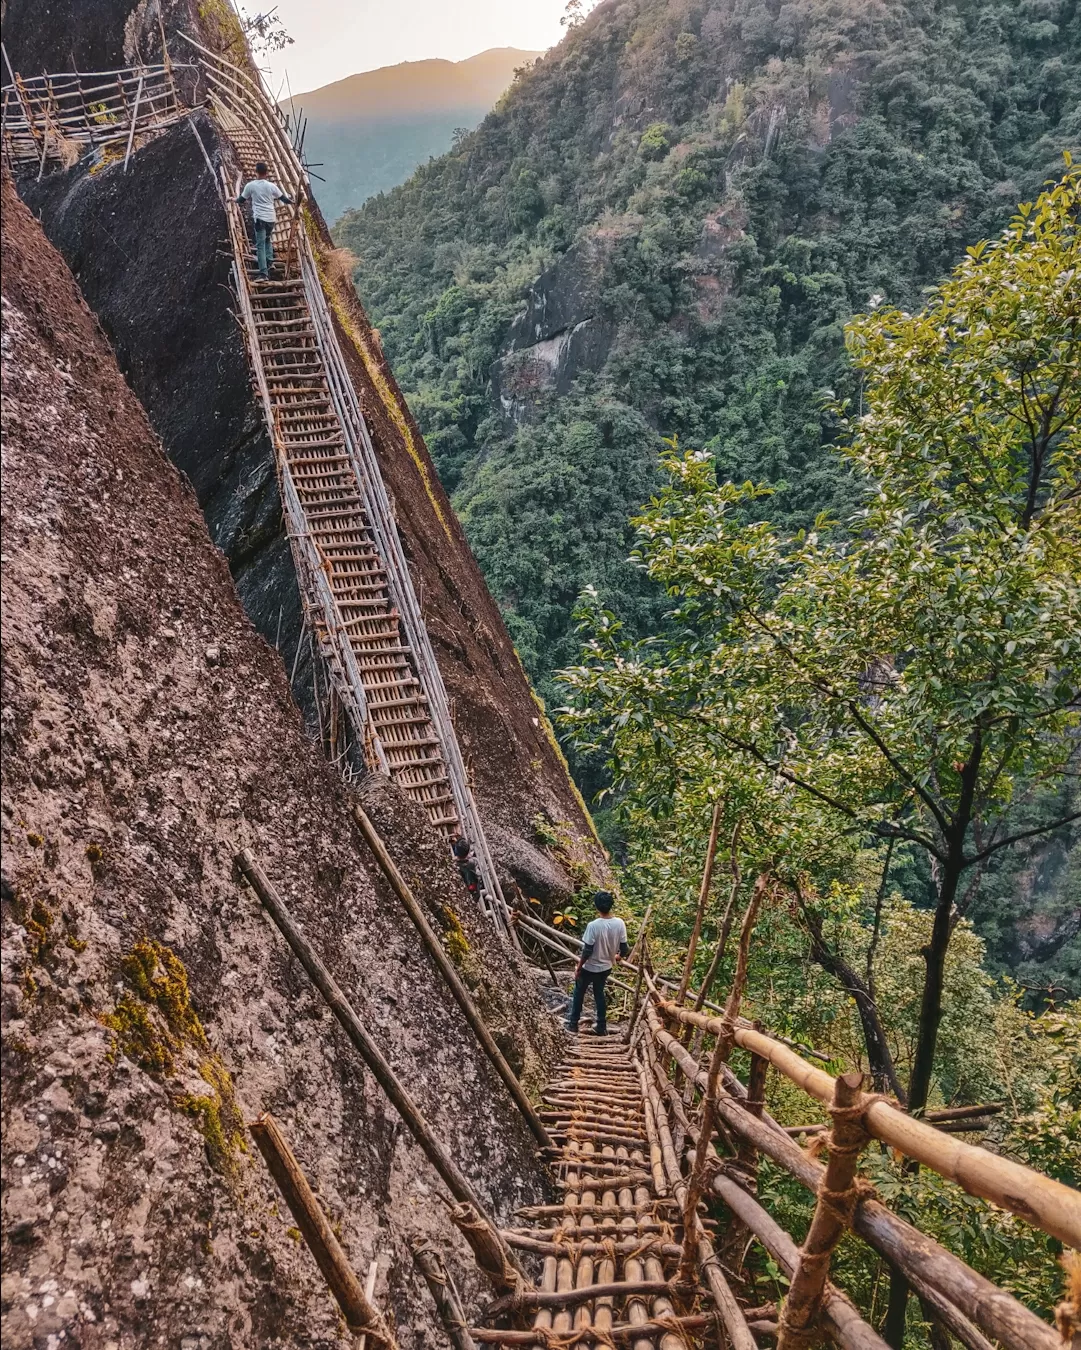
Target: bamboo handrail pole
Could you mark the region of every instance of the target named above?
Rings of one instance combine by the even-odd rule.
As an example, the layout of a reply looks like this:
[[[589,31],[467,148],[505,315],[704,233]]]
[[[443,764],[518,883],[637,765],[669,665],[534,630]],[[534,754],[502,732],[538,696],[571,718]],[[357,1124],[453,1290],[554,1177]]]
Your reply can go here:
[[[497,1045],[458,972],[371,821],[359,805],[353,805],[353,815],[366,841],[398,899],[405,909],[421,937],[423,943],[451,990],[473,1032],[510,1093],[534,1136],[541,1146],[548,1147],[552,1142],[547,1130],[513,1070]]]
[[[653,906],[651,902],[647,907],[631,957],[638,953],[638,968],[635,980],[631,1005],[627,1023],[626,1041],[629,1043],[633,1035],[638,1013],[641,996],[643,971],[647,958],[647,932]]]
[[[713,807],[705,861],[697,901],[695,917],[678,988],[675,996],[676,1002],[682,1005],[685,1001],[702,926],[705,908],[711,888],[724,801],[716,801]]]
[[[956,1139],[878,1099],[871,1098],[864,1115],[867,1132],[960,1185],[966,1191],[999,1205],[1072,1247],[1081,1247],[1081,1196],[1062,1183],[1004,1157]],[[768,1060],[806,1093],[827,1104],[832,1100],[834,1077],[812,1066],[770,1036],[752,1029],[736,1028],[735,1044]],[[716,1035],[721,1032],[721,1019],[709,1018],[662,999],[661,1008],[681,1021],[691,1021]]]
[[[695,996],[694,1008],[699,1011],[706,1001],[709,992],[724,957],[730,932],[732,918],[742,879],[739,863],[738,845],[742,824],[742,818],[736,820],[729,848],[729,863],[732,880],[717,942],[714,953],[701,985]]]
[[[134,106],[131,116],[131,121],[123,167],[123,173],[127,172],[133,145],[137,122],[140,103],[143,95],[144,80],[142,75],[140,75],[136,93]]]
[[[1054,1330],[1013,1297],[970,1268],[963,1260],[894,1214],[875,1198],[865,1197],[858,1201],[853,1218],[854,1231],[899,1269],[919,1295],[951,1304],[957,1312],[1011,1350],[1063,1350]],[[751,1140],[757,1149],[790,1173],[808,1189],[816,1192],[825,1174],[825,1168],[784,1134],[757,1119],[740,1103],[729,1097],[721,1097],[717,1108],[733,1131]],[[687,1052],[658,1025],[658,1041],[662,1048]]]
[[[313,1191],[274,1118],[267,1112],[249,1124],[249,1129],[303,1236],[341,1310],[351,1331],[365,1334],[386,1350],[398,1350],[395,1335],[380,1312],[368,1299]]]
[[[501,1251],[506,1266],[520,1279],[526,1279],[520,1265],[499,1238],[499,1231],[473,1188],[422,1114],[324,964],[294,922],[287,908],[249,850],[244,849],[234,856],[236,863],[317,988],[431,1164],[459,1204],[471,1206],[488,1231],[492,1241]]]
[[[426,1282],[434,1300],[441,1322],[454,1350],[476,1350],[476,1344],[471,1335],[458,1291],[440,1255],[434,1248],[418,1244],[412,1247],[414,1261]]]
[[[828,1276],[831,1254],[850,1224],[856,1198],[855,1183],[858,1154],[869,1139],[860,1121],[863,1074],[854,1071],[837,1078],[829,1146],[829,1157],[810,1227],[799,1254],[799,1259],[780,1315],[778,1350],[796,1350],[807,1343],[817,1321]]]

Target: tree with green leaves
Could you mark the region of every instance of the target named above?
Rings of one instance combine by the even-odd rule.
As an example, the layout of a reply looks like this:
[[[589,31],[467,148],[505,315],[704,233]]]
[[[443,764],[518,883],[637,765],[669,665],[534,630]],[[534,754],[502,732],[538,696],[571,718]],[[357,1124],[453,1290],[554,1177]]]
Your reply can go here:
[[[989,860],[1015,844],[1056,831],[1079,817],[1074,795],[1045,791],[1077,775],[1081,702],[1081,248],[1077,228],[1081,176],[1069,164],[1064,179],[1019,213],[1001,239],[976,247],[916,315],[883,308],[848,325],[847,350],[862,381],[861,408],[845,410],[846,458],[862,490],[862,503],[845,528],[821,519],[813,532],[786,536],[759,519],[764,489],[718,482],[710,457],[671,446],[665,465],[670,482],[637,520],[639,561],[675,602],[663,637],[629,641],[613,615],[586,605],[584,663],[564,674],[574,699],[564,718],[581,747],[606,749],[615,781],[642,806],[662,815],[683,791],[689,765],[722,792],[726,784],[758,782],[757,803],[770,812],[792,884],[814,874],[816,850],[835,873],[841,839],[918,849],[929,860],[931,923],[908,1094],[909,1109],[921,1113],[932,1091],[947,950]],[[1014,822],[1033,801],[1066,802],[1055,812]]]

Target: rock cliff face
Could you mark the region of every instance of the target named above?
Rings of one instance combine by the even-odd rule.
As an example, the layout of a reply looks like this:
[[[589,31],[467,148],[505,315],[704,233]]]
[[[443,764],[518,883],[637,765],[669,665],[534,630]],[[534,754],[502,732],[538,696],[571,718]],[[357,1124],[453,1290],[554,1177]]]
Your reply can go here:
[[[258,1156],[245,1142],[244,1119],[272,1109],[312,1177],[357,1269],[379,1256],[378,1299],[396,1315],[403,1347],[433,1345],[434,1315],[408,1254],[407,1238],[427,1234],[443,1244],[473,1300],[472,1264],[436,1202],[434,1176],[233,868],[234,850],[251,847],[467,1173],[501,1216],[543,1192],[530,1137],[356,833],[346,788],[306,736],[280,660],[243,614],[225,561],[211,543],[194,495],[171,465],[64,264],[5,179],[3,186],[3,1336],[5,1347],[178,1345],[187,1349],[346,1344],[337,1313]],[[546,1024],[528,975],[494,947],[436,841],[407,801],[390,786],[371,789],[366,804],[418,895],[437,917],[457,907],[461,966],[528,1084],[542,1073]]]
[[[279,650],[300,705],[311,710],[310,675],[295,575],[283,527],[270,443],[251,389],[241,333],[232,311],[226,224],[219,196],[221,168],[231,184],[235,169],[208,116],[201,114],[137,148],[128,170],[82,162],[67,172],[20,185],[23,194],[66,259],[114,347],[122,370],[143,404],[169,455],[194,486],[214,540],[226,554],[243,605],[260,632]],[[494,853],[505,877],[535,894],[566,894],[573,884],[564,859],[546,855],[533,826],[538,814],[563,825],[574,861],[601,877],[605,864],[541,709],[536,704],[502,621],[361,306],[341,268],[334,266],[331,242],[318,210],[314,211],[335,319],[395,507],[396,515],[481,811],[498,841]],[[15,68],[28,77],[46,69],[162,58],[156,7],[90,0],[76,26],[63,4],[43,10],[23,0],[7,6],[8,51]],[[163,25],[176,63],[191,56],[177,32],[193,32],[220,49],[228,37],[217,6],[178,0],[165,6]]]
[[[538,396],[548,393],[567,394],[578,375],[586,371],[598,372],[603,368],[616,332],[616,319],[603,299],[603,277],[606,251],[602,237],[594,236],[580,246],[570,248],[529,287],[524,311],[511,324],[499,359],[492,367],[492,394],[506,420],[519,425],[529,420]]]

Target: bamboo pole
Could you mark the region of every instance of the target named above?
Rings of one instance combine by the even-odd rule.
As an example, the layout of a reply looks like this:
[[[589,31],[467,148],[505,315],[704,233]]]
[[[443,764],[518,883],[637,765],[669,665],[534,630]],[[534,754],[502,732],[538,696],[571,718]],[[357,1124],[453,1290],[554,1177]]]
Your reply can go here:
[[[653,907],[651,902],[648,906],[631,956],[638,954],[639,968],[636,975],[631,1005],[627,1023],[627,1032],[626,1039],[629,1044],[634,1031],[641,995],[643,973],[647,959],[647,933]]]
[[[359,805],[353,805],[353,815],[390,886],[405,909],[421,937],[424,945],[449,987],[478,1041],[502,1080],[537,1141],[543,1147],[551,1147],[553,1141],[516,1075],[497,1045],[458,972],[372,823]]]
[[[263,1157],[342,1312],[351,1331],[369,1336],[375,1344],[389,1350],[398,1350],[395,1335],[378,1309],[371,1303],[340,1245],[299,1164],[273,1117],[264,1112],[249,1128]]]
[[[444,1328],[454,1350],[475,1350],[476,1343],[470,1334],[467,1321],[456,1286],[441,1256],[433,1247],[417,1244],[412,1247],[414,1261],[428,1285]]]
[[[763,898],[770,881],[770,874],[766,870],[757,878],[742,924],[739,942],[736,971],[721,1025],[723,1029],[717,1036],[707,1077],[694,1163],[689,1183],[684,1214],[684,1245],[678,1277],[680,1283],[693,1284],[698,1252],[698,1207],[706,1190],[707,1175],[722,1068],[730,1056],[734,1040],[735,1024],[747,979],[750,943]]]
[[[999,1205],[1072,1247],[1081,1247],[1081,1196],[1062,1183],[1004,1157],[955,1139],[904,1113],[879,1098],[869,1098],[864,1118],[868,1133],[960,1185],[964,1190]],[[835,1080],[831,1075],[813,1066],[772,1037],[749,1028],[736,1027],[734,1041],[743,1048],[762,1056],[811,1096],[826,1104],[832,1102]],[[681,1021],[688,1022],[716,1035],[722,1031],[723,1022],[662,1000],[661,1008]]]
[[[413,1249],[413,1260],[431,1291],[441,1323],[454,1350],[476,1350],[476,1343],[470,1334],[470,1328],[462,1304],[462,1299],[440,1254],[434,1247],[415,1245]]]
[[[723,807],[723,803],[719,801],[714,803],[706,855],[698,897],[694,922],[681,977],[676,995],[676,1002],[682,1005],[685,1000],[701,931],[704,913],[711,887]]]
[[[123,172],[126,174],[132,150],[136,129],[139,109],[143,94],[144,82],[144,75],[140,73],[131,120],[123,166]]]
[[[829,1141],[829,1157],[824,1178],[820,1186],[815,1210],[780,1317],[778,1350],[795,1350],[811,1342],[818,1319],[833,1250],[850,1225],[856,1198],[854,1185],[858,1156],[868,1139],[861,1123],[862,1072],[852,1072],[837,1078],[832,1114],[833,1124]]]
[[[1009,1350],[1063,1350],[1055,1332],[1019,1302],[966,1265],[962,1260],[897,1216],[874,1198],[862,1198],[855,1208],[853,1230],[898,1269],[921,1296],[956,1307],[957,1315],[974,1323]],[[826,1170],[779,1129],[755,1118],[742,1104],[729,1097],[720,1097],[718,1111],[732,1130],[753,1142],[756,1148],[790,1173],[809,1190],[817,1191]],[[691,1059],[686,1049],[661,1027],[654,1011],[648,1006],[649,1025],[659,1050]],[[706,1075],[699,1070],[699,1082],[703,1085]]]
[[[486,1273],[497,1283],[511,1288],[527,1280],[520,1266],[500,1238],[499,1233],[475,1191],[415,1103],[327,969],[294,922],[288,910],[248,849],[237,853],[235,861],[308,974],[414,1138],[461,1208],[472,1210],[459,1225]],[[483,1264],[491,1249],[499,1253],[502,1263],[500,1270]]]
[[[696,1244],[696,1255],[715,1305],[721,1318],[732,1350],[756,1350],[756,1344],[751,1334],[742,1311],[723,1274],[712,1245],[694,1209],[692,1221]],[[685,1229],[680,1266],[673,1284],[686,1290],[694,1284],[688,1285],[683,1273],[683,1258],[686,1251],[686,1233],[687,1213],[690,1207],[690,1188],[682,1177],[665,1109],[658,1090],[651,1081],[644,1065],[639,1060],[638,1069],[645,1104],[652,1108],[658,1132],[663,1160],[671,1189],[682,1209]]]
[[[682,1317],[671,1313],[662,1313],[655,1318],[648,1316],[640,1321],[629,1321],[615,1324],[604,1335],[616,1342],[634,1341],[641,1337],[644,1350],[651,1350],[651,1337],[659,1333],[672,1343],[674,1350],[687,1350],[686,1333],[707,1331],[715,1327],[716,1321],[714,1314],[694,1314]],[[534,1347],[539,1345],[588,1344],[588,1334],[580,1342],[569,1334],[564,1342],[557,1333],[549,1337],[539,1336],[536,1331],[507,1330],[486,1328],[471,1328],[471,1334],[476,1344]]]
[[[365,1296],[371,1301],[374,1297],[378,1274],[378,1255],[370,1263],[364,1287]],[[357,1341],[355,1350],[367,1350],[367,1336],[362,1334]]]
[[[738,856],[738,844],[743,819],[737,819],[729,848],[730,870],[732,878],[728,899],[722,919],[721,929],[712,960],[695,999],[694,1006],[695,1010],[700,1010],[704,1004],[725,954],[735,903],[742,880]]]

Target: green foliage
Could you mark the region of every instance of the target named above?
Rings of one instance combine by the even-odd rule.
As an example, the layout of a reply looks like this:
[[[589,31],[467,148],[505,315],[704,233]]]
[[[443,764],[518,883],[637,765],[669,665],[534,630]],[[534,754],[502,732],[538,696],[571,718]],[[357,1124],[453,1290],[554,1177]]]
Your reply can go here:
[[[825,391],[859,396],[844,350],[843,325],[874,296],[906,306],[959,260],[966,245],[995,230],[1079,137],[1076,5],[1050,0],[1037,11],[1009,0],[936,7],[896,0],[871,8],[851,0],[782,5],[756,0],[633,0],[592,14],[517,83],[480,128],[403,185],[342,219],[337,235],[361,257],[356,280],[532,677],[550,698],[550,674],[571,659],[573,604],[587,583],[639,634],[656,630],[659,609],[627,563],[626,520],[655,489],[661,436],[711,452],[721,478],[770,482],[775,524],[809,524],[821,509],[847,510],[853,491],[844,466],[826,450],[839,431]],[[530,284],[573,245],[597,244],[599,303],[617,331],[600,372],[577,371],[571,398],[539,397],[528,421],[514,427],[492,407],[488,378]]]
[[[1014,986],[997,984],[984,969],[984,944],[965,919],[986,863],[1076,817],[1073,787],[1081,693],[1081,472],[1078,211],[1081,177],[1068,166],[1064,179],[1021,212],[995,243],[978,246],[915,315],[882,307],[848,326],[849,347],[864,384],[859,412],[836,408],[858,502],[845,527],[821,517],[811,531],[784,530],[762,517],[774,504],[768,487],[720,482],[708,454],[668,447],[669,481],[637,520],[637,558],[672,603],[663,633],[638,640],[593,595],[583,605],[584,663],[563,674],[574,700],[564,719],[585,750],[606,754],[632,844],[627,888],[638,906],[653,898],[660,960],[676,968],[690,928],[695,883],[713,802],[721,806],[732,899],[742,904],[752,875],[768,870],[775,882],[752,946],[745,1011],[843,1064],[867,1066],[870,1043],[852,1000],[807,939],[809,907],[819,912],[818,942],[859,974],[876,1008],[894,1066],[913,1083],[925,1062],[933,1066],[914,1106],[1001,1100],[1006,1108],[992,1128],[994,1146],[1076,1186],[1081,1149],[1081,1023],[1076,1005],[1032,1017]],[[1046,1316],[1062,1288],[1054,1243],[933,1174],[907,1175],[890,1156],[872,1155],[872,1176],[884,1200]],[[839,1278],[873,1314],[883,1310],[882,1266],[866,1250],[846,1243],[837,1263]],[[809,1220],[809,1199],[784,1178],[766,1171],[761,1192],[798,1235]],[[791,1124],[808,1120],[804,1097],[783,1082],[772,1087],[771,1112]],[[721,927],[722,900],[708,907],[698,979]],[[893,887],[917,879],[931,904],[918,909]],[[916,1309],[910,1315],[909,1344],[926,1344]]]

